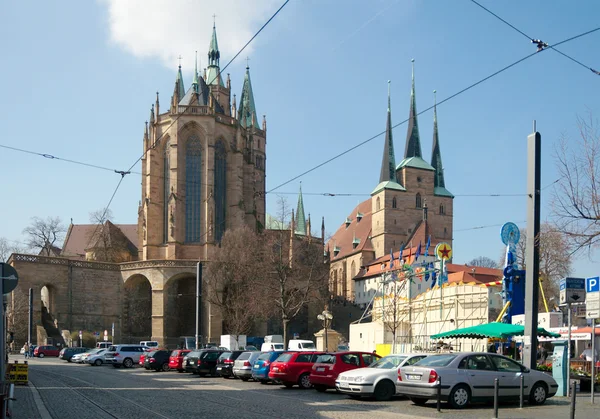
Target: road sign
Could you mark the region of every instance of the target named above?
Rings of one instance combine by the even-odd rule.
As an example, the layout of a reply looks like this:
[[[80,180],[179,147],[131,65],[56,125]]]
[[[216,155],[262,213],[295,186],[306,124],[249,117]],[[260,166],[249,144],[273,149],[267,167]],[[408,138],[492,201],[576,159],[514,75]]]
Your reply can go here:
[[[16,287],[18,283],[18,274],[16,270],[10,265],[4,262],[0,262],[0,272],[3,274],[1,275],[3,282],[3,293],[7,294],[13,291]]]
[[[102,340],[107,341],[108,341],[108,332],[106,329],[104,332],[104,339]]]
[[[586,279],[585,285],[586,293],[586,319],[595,319],[600,318],[600,277],[591,277]]]
[[[585,295],[585,278],[574,278],[568,277],[561,279],[559,284],[560,296],[560,303],[563,304],[568,303],[583,302]]]

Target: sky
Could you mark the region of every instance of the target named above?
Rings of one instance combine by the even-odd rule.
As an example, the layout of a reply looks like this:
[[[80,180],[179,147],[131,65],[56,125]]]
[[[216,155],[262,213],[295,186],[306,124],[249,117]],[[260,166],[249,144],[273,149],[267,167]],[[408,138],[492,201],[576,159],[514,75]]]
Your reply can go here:
[[[180,55],[186,87],[191,83],[194,53],[197,49],[201,68],[205,66],[213,19],[216,23],[222,68],[282,4],[284,0],[219,0],[115,0],[43,2],[24,0],[4,4],[0,31],[6,63],[0,67],[0,113],[3,122],[0,144],[58,157],[62,160],[1,148],[3,203],[0,207],[0,236],[16,242],[24,240],[22,232],[33,217],[59,216],[66,223],[89,224],[89,213],[106,207],[121,177],[118,173],[63,161],[67,159],[117,170],[127,170],[142,154],[143,127],[158,90],[164,110],[170,101]],[[292,0],[223,73],[231,73],[232,89],[240,95],[245,65],[249,63],[257,111],[267,119],[267,191],[385,130],[388,83],[391,79],[392,120],[395,125],[408,117],[412,58],[415,62],[416,98],[418,112],[431,107],[435,89],[438,102],[536,50],[527,39],[468,0],[444,1],[390,0]],[[501,258],[500,225],[511,220],[524,228],[526,217],[526,140],[535,119],[542,138],[542,220],[552,220],[552,183],[558,178],[554,152],[561,135],[577,140],[577,117],[600,116],[600,77],[548,49],[438,106],[439,131],[446,185],[454,195],[454,263],[465,263],[478,256]],[[267,212],[276,213],[278,196],[285,197],[294,206],[301,180],[305,207],[317,228],[324,216],[327,232],[332,235],[358,202],[366,199],[378,183],[384,136],[380,136],[267,195]],[[552,44],[598,27],[599,1],[566,2],[481,0],[482,4],[530,36]],[[126,175],[110,206],[115,223],[137,223],[137,204],[141,198],[140,175]],[[600,69],[600,31],[561,45],[559,49],[593,68]],[[433,126],[431,110],[418,116],[424,159],[430,161]],[[575,259],[574,276],[598,276],[598,258],[584,254]],[[393,130],[397,164],[402,159],[406,135],[406,123]]]

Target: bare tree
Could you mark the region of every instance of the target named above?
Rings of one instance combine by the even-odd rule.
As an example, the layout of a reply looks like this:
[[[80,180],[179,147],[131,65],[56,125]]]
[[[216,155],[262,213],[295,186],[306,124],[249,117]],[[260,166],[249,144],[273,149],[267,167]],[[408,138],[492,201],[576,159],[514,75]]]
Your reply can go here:
[[[14,332],[16,347],[22,346],[27,340],[28,336],[27,332],[29,307],[28,300],[28,295],[25,289],[17,287],[13,292],[8,295],[8,302],[6,312],[8,330]]]
[[[573,252],[586,248],[590,250],[600,242],[600,133],[598,129],[598,122],[591,115],[586,119],[578,117],[577,122],[579,130],[578,140],[573,140],[564,134],[555,153],[555,159],[560,177],[556,182],[556,187],[553,202],[553,211],[558,221],[558,228],[566,234],[569,242],[573,247]]]
[[[100,209],[90,213],[90,222],[98,224],[91,232],[87,238],[88,242],[87,248],[92,250],[94,256],[94,260],[106,262],[123,262],[130,259],[130,254],[135,252],[129,240],[119,228],[112,223],[112,212],[108,209]]]
[[[66,229],[59,217],[47,217],[45,220],[38,217],[33,217],[30,225],[25,228],[22,233],[26,235],[26,245],[31,249],[35,249],[39,250],[39,253],[46,256],[52,256],[56,248],[58,247],[54,246],[62,241]]]
[[[3,237],[0,237],[0,262],[4,262],[7,261],[11,254],[16,253],[21,253],[26,250],[16,242],[13,244],[11,244],[11,241]]]
[[[558,287],[560,279],[569,275],[572,268],[571,253],[567,236],[555,226],[549,223],[543,223],[540,227],[540,236],[539,241],[540,255],[540,269],[539,269],[543,290],[547,299],[553,297],[558,301],[559,290]],[[516,255],[518,264],[522,269],[526,269],[525,261],[526,249],[526,238],[527,234],[526,229],[521,229],[521,238],[517,246]]]
[[[225,332],[232,335],[237,336],[249,333],[256,319],[261,317],[265,314],[263,310],[265,299],[263,295],[262,279],[265,275],[262,243],[264,243],[263,238],[248,227],[244,226],[240,228],[226,231],[221,242],[221,246],[216,252],[213,260],[209,263],[205,279],[208,301],[219,308],[222,314]]]
[[[468,264],[470,266],[481,267],[497,269],[499,268],[498,263],[492,259],[488,257],[484,256],[480,256],[471,260]]]
[[[289,223],[290,230],[265,231],[265,240],[267,248],[265,258],[267,263],[265,284],[268,300],[274,302],[276,314],[280,317],[282,325],[284,342],[287,342],[288,326],[289,322],[298,316],[302,310],[310,305],[323,303],[326,299],[329,274],[329,266],[324,263],[322,242],[312,240],[305,236],[296,236],[293,223]],[[288,218],[287,203],[283,198],[279,200],[279,211],[280,223],[284,226],[288,225]]]

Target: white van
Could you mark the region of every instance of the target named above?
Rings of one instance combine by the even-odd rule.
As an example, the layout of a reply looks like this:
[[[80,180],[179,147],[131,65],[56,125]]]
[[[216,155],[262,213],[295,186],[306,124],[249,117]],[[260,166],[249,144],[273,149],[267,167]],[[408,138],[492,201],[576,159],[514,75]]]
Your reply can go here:
[[[159,345],[160,344],[156,341],[140,341],[140,345],[145,347],[152,348],[157,348]]]
[[[316,347],[313,341],[307,340],[293,339],[289,341],[288,346],[288,350],[293,351],[316,351]]]
[[[263,343],[261,346],[261,352],[278,351],[284,351],[284,344],[282,343],[270,343],[266,342],[268,343]]]
[[[96,344],[96,348],[101,349],[106,349],[113,345],[113,343],[112,342],[108,342],[102,341],[104,342],[97,342]]]

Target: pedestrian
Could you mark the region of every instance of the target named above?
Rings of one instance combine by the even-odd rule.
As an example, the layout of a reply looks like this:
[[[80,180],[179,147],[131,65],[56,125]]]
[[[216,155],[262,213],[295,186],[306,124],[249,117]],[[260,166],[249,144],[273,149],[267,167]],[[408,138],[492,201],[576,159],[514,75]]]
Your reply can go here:
[[[29,346],[27,342],[26,342],[23,347],[24,358],[25,356],[26,360],[29,356]]]
[[[492,342],[491,342],[488,347],[488,353],[495,353],[497,352],[495,344]]]
[[[539,343],[537,353],[537,357],[536,355],[538,365],[544,365],[546,362],[548,355],[548,353],[542,343]]]
[[[34,345],[32,344],[30,344],[29,349],[29,358],[33,358],[34,356]]]
[[[592,361],[592,353],[591,344],[588,344],[586,349],[581,353],[580,358],[590,362]],[[596,352],[595,356],[597,360],[598,359],[597,352],[598,351],[594,351]]]

